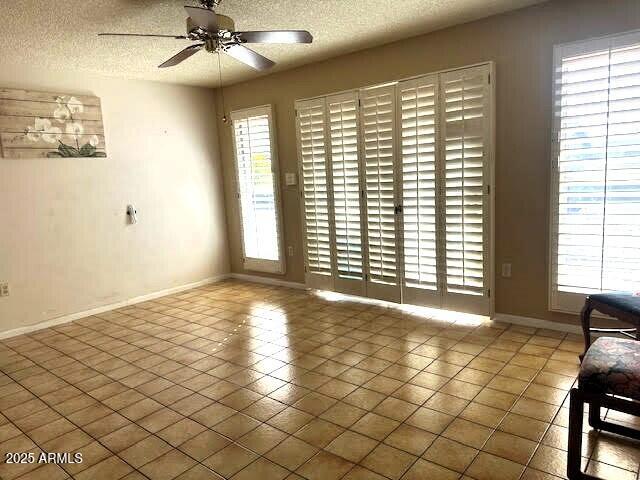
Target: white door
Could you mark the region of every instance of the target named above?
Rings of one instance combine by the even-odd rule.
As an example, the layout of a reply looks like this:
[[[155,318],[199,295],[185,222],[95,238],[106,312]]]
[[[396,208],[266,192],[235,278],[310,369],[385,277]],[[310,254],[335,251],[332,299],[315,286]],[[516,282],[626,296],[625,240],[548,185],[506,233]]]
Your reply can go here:
[[[297,125],[301,206],[304,216],[305,282],[311,288],[332,290],[333,286],[332,233],[329,195],[330,187],[326,141],[325,99],[315,99],[296,103],[296,117]]]
[[[395,85],[360,90],[360,104],[361,146],[364,183],[364,214],[366,237],[366,279],[368,297],[389,301],[401,302],[398,261],[399,249],[397,237],[396,204],[396,138]]]
[[[357,91],[331,96],[326,98],[326,108],[328,120],[331,181],[332,187],[333,223],[335,234],[334,289],[338,292],[362,296],[366,295],[363,266],[363,244],[362,231],[360,169],[358,139],[358,100]]]
[[[444,173],[443,193],[444,201],[444,213],[441,217],[443,224],[445,250],[444,257],[445,265],[444,277],[443,308],[458,311],[466,311],[487,315],[491,313],[490,290],[491,267],[490,258],[490,225],[491,201],[490,189],[491,169],[492,126],[490,70],[488,65],[478,66],[440,74],[440,108],[442,135],[441,143]]]
[[[399,83],[397,88],[400,160],[402,173],[401,183],[403,250],[402,254],[403,268],[402,288],[403,292],[403,302],[418,305],[440,306],[442,298],[441,277],[440,273],[444,266],[441,253],[442,247],[442,237],[439,233],[438,217],[442,209],[439,204],[438,185],[441,181],[441,176],[438,172],[440,157],[437,147],[439,130],[438,125],[438,75],[432,75]]]

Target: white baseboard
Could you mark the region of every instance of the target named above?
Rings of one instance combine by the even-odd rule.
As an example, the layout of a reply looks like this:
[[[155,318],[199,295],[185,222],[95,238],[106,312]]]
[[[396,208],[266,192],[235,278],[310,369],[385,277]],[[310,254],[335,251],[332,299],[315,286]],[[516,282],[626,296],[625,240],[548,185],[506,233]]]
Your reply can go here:
[[[83,318],[113,310],[127,306],[140,303],[187,290],[210,284],[229,278],[229,274],[225,274],[208,278],[195,282],[179,286],[124,300],[120,302],[105,305],[91,309],[70,314],[58,317],[42,322],[6,331],[0,332],[0,339],[4,339],[67,323]]]
[[[558,322],[554,322],[546,320],[534,318],[500,313],[496,313],[492,320],[508,323],[536,328],[541,328],[576,334],[582,334],[582,328],[578,325],[569,324]]]
[[[244,281],[256,283],[260,283],[270,285],[287,287],[297,289],[306,289],[308,288],[304,283],[292,282],[277,279],[269,277],[265,277],[254,275],[245,274],[237,273],[231,273],[228,278],[233,278]]]

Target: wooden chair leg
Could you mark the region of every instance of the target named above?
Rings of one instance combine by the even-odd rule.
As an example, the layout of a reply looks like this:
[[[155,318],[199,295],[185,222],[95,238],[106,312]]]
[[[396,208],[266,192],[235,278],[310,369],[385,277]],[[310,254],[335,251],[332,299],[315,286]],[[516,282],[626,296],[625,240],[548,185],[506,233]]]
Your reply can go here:
[[[588,421],[590,426],[595,429],[600,429],[602,424],[601,411],[601,404],[594,401],[589,403],[589,410]]]
[[[589,348],[591,344],[590,319],[593,308],[588,298],[587,299],[581,312],[581,321],[584,338],[585,348],[583,353],[579,357],[581,362]]]
[[[581,469],[581,455],[584,402],[579,390],[575,388],[570,391],[570,402],[569,423],[568,442],[567,475],[569,480],[584,479]]]

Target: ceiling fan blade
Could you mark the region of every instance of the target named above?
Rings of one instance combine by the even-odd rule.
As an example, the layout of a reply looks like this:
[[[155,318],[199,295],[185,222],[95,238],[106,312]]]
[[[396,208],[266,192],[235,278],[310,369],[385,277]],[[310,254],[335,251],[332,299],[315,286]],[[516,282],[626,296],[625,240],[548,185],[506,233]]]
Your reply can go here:
[[[302,30],[281,30],[279,31],[257,31],[235,32],[233,33],[244,43],[275,43],[282,44],[305,43],[312,43],[313,39],[312,35],[308,31]]]
[[[157,67],[160,68],[164,68],[174,66],[180,63],[196,53],[201,50],[204,44],[196,44],[188,47],[184,49]]]
[[[185,10],[194,23],[210,32],[214,32],[218,30],[218,23],[216,14],[214,11],[204,8],[198,7],[184,6]]]
[[[274,66],[275,62],[272,61],[256,52],[241,45],[237,44],[226,44],[223,50],[224,52],[237,60],[248,65],[257,70],[265,70]]]
[[[149,37],[166,38],[181,39],[185,39],[188,37],[181,35],[173,35],[151,34],[142,34],[120,33],[99,33],[98,36],[113,36],[136,37]]]

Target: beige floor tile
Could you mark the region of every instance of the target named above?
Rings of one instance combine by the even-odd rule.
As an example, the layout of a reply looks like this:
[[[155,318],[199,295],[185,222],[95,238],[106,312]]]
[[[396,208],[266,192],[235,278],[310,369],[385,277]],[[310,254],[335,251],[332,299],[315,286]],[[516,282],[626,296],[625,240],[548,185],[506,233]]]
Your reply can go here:
[[[112,478],[117,479],[122,477],[132,471],[132,467],[116,456],[112,456],[83,471],[75,477],[78,480],[88,480]]]
[[[291,436],[285,440],[270,451],[265,455],[268,459],[292,471],[296,470],[300,466],[319,451],[317,448],[295,437]]]
[[[413,426],[435,434],[441,434],[447,427],[456,417],[427,408],[421,407],[404,422]]]
[[[236,444],[232,443],[209,457],[203,460],[202,463],[220,475],[229,478],[244,468],[256,459],[258,455]]]
[[[262,424],[238,439],[237,442],[243,446],[253,451],[263,455],[287,438],[288,434],[281,431],[267,424]]]
[[[384,401],[377,405],[373,410],[374,412],[397,421],[402,422],[419,408],[414,404],[394,397],[387,397]]]
[[[409,383],[401,387],[392,394],[392,396],[420,406],[429,399],[432,395],[436,393],[434,390]]]
[[[103,444],[113,452],[118,453],[123,450],[146,438],[150,435],[149,432],[134,424],[129,424],[101,438],[100,441]],[[72,447],[68,446],[66,447],[73,449]]]
[[[178,450],[174,449],[141,467],[140,471],[152,480],[171,480],[194,466],[196,462],[186,455]]]
[[[457,417],[442,433],[442,436],[447,438],[477,449],[480,449],[491,435],[492,429]]]
[[[344,431],[344,428],[316,417],[301,429],[294,433],[295,436],[319,448],[323,448]]]
[[[171,450],[171,446],[164,441],[154,436],[150,436],[117,453],[120,457],[133,467],[138,468],[166,453]]]
[[[401,424],[398,428],[391,433],[388,437],[384,439],[384,443],[398,449],[403,450],[414,455],[421,455],[430,446],[437,436],[434,434],[407,424]]]
[[[281,480],[289,475],[289,471],[262,457],[261,456],[232,477],[232,480]]]
[[[171,445],[176,447],[207,429],[206,427],[188,418],[183,418],[183,419],[158,432],[157,435]]]
[[[277,428],[290,434],[292,434],[311,421],[314,417],[307,413],[292,407],[288,407],[268,420],[267,423]]]
[[[371,412],[365,415],[353,425],[349,428],[352,430],[377,440],[381,441],[394,430],[398,427],[400,423],[396,421]]]
[[[361,387],[352,392],[343,399],[344,402],[366,410],[371,410],[381,403],[386,397],[384,394]]]
[[[536,442],[540,441],[550,424],[535,419],[514,413],[508,413],[506,416],[497,428],[502,431],[523,437]]]
[[[457,416],[462,412],[469,403],[469,401],[459,397],[439,392],[437,392],[427,400],[424,405],[425,407],[445,413],[449,415]]]
[[[377,473],[393,479],[399,479],[404,473],[415,461],[417,457],[388,445],[380,444],[361,462],[363,466]]]
[[[354,465],[354,464],[344,459],[329,452],[321,451],[301,467],[298,471],[298,473],[309,480],[337,480],[343,477]]]
[[[365,410],[343,402],[339,402],[329,409],[320,416],[321,418],[346,428],[352,425],[368,412]]]
[[[229,445],[230,441],[221,435],[211,430],[207,430],[186,441],[179,446],[179,450],[180,450],[196,460],[201,461]]]
[[[422,456],[424,459],[461,473],[467,468],[477,455],[478,450],[448,439],[443,437],[438,437]]]
[[[377,446],[378,442],[372,439],[351,431],[347,430],[336,438],[324,448],[328,451],[345,459],[355,463],[359,462]]]
[[[422,459],[418,459],[405,474],[402,478],[402,480],[424,480],[428,479],[437,480],[456,480],[460,477],[459,473],[428,461]]]
[[[234,440],[239,438],[260,425],[260,422],[244,414],[238,413],[213,426],[212,429],[221,434]]]
[[[499,431],[495,431],[482,450],[494,455],[508,459],[521,464],[526,465],[533,454],[537,445],[536,442],[510,434]]]
[[[554,475],[562,477],[566,475],[566,460],[567,455],[565,451],[542,445],[540,445],[531,460],[530,465],[533,468]]]
[[[470,476],[478,480],[517,480],[524,470],[524,466],[506,459],[482,452],[481,452],[469,467],[466,473]]]
[[[462,412],[459,417],[490,428],[494,428],[498,426],[507,413],[505,410],[494,408],[475,402],[471,402]]]
[[[385,477],[378,474],[358,465],[356,465],[353,469],[348,472],[341,480],[385,480]]]

